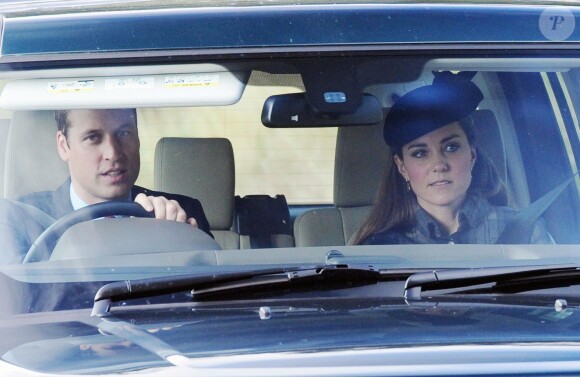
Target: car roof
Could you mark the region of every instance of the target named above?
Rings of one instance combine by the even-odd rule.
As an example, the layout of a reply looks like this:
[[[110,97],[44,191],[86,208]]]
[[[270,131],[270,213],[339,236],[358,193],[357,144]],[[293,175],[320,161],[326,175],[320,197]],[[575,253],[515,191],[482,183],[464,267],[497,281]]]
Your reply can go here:
[[[105,7],[91,6],[66,7],[67,2],[46,2],[44,8],[37,3],[32,4],[43,11],[24,12],[13,4],[5,5],[0,11],[4,16],[0,62],[25,61],[33,56],[97,53],[101,54],[154,51],[160,54],[171,51],[174,56],[180,51],[227,49],[294,48],[360,45],[410,49],[459,44],[465,49],[484,49],[507,44],[522,43],[546,45],[553,49],[555,43],[561,43],[563,48],[580,41],[580,31],[573,29],[565,33],[560,29],[558,34],[550,30],[555,14],[561,17],[572,17],[580,12],[580,6],[550,7],[536,3],[523,5],[447,3],[350,3],[284,5],[280,2],[259,6],[244,2],[234,6],[227,2],[215,3],[211,6],[192,6],[190,2],[173,2],[161,9],[147,9],[147,2],[129,3],[142,5],[142,11],[126,11],[109,4]],[[273,32],[256,33],[256,29]]]

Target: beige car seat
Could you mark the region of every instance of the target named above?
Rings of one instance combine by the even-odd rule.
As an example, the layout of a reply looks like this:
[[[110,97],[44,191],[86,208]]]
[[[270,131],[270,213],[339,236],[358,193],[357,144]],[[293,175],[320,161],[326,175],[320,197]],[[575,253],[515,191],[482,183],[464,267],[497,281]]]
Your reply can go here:
[[[303,213],[296,218],[294,225],[294,233],[296,246],[338,246],[347,244],[349,240],[365,219],[373,203],[386,166],[390,161],[390,152],[383,139],[382,132],[382,123],[372,126],[355,126],[338,128],[335,158],[333,208],[314,209]]]
[[[234,217],[234,204],[235,172],[233,149],[230,140],[223,138],[183,138],[167,137],[159,140],[156,146],[155,153],[154,182],[156,190],[185,195],[200,200],[209,223],[213,235],[223,249],[238,249],[240,245],[239,235],[231,229]]]
[[[6,150],[4,170],[4,196],[9,199],[16,199],[21,196],[38,191],[54,190],[60,186],[69,175],[68,165],[60,159],[56,146],[56,136],[57,128],[53,111],[14,111],[6,143]]]

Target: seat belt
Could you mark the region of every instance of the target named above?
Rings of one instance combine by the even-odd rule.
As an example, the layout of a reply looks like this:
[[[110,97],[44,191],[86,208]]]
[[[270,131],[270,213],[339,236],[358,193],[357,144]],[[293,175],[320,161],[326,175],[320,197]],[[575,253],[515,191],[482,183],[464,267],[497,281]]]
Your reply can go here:
[[[27,213],[32,215],[37,222],[45,229],[52,225],[56,221],[53,217],[36,207],[32,205],[20,202],[16,200],[6,199],[5,200],[11,203],[15,206],[20,208]]]
[[[575,178],[578,174],[578,171],[569,178],[547,193],[524,209],[511,221],[507,224],[495,244],[526,244],[530,241],[535,224],[542,215]]]

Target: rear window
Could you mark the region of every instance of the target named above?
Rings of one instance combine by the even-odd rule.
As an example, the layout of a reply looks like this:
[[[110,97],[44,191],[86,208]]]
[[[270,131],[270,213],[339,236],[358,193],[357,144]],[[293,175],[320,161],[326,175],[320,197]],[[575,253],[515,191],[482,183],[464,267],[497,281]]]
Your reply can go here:
[[[336,127],[306,129],[302,128],[271,129],[263,126],[260,117],[264,101],[270,96],[280,94],[301,92],[299,87],[254,85],[251,79],[241,100],[232,106],[221,107],[169,108],[139,109],[138,115],[141,144],[141,171],[137,184],[147,187],[153,187],[154,161],[155,147],[160,137],[195,137],[199,138],[222,137],[230,140],[234,150],[236,179],[235,194],[241,196],[263,194],[273,196],[284,193],[289,204],[332,204],[336,131]],[[264,76],[258,72],[251,77]],[[286,80],[281,76],[280,81]]]

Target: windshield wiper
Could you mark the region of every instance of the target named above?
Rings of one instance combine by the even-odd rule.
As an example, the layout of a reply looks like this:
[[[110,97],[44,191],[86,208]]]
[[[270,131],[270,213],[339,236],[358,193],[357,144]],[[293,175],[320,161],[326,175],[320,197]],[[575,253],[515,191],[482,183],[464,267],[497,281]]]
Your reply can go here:
[[[206,273],[190,275],[174,276],[144,279],[119,281],[107,284],[100,288],[95,295],[92,316],[99,316],[107,313],[111,303],[129,299],[137,299],[179,292],[205,286],[253,278],[258,276],[274,274],[282,274],[304,269],[304,267],[298,267],[288,268],[268,268],[257,270],[250,270],[219,273]]]
[[[404,297],[409,300],[421,300],[421,291],[442,290],[453,290],[444,293],[464,294],[471,293],[513,293],[567,286],[580,283],[580,267],[575,264],[559,265],[517,266],[466,269],[442,270],[415,273],[406,280]],[[473,287],[481,284],[489,284],[485,287]]]
[[[425,269],[399,270],[379,270],[370,265],[357,266],[341,265],[317,265],[306,267],[295,267],[273,268],[225,273],[215,273],[177,276],[114,282],[101,287],[95,295],[92,316],[101,316],[108,313],[111,303],[124,300],[150,297],[190,290],[194,299],[227,293],[243,291],[254,291],[264,289],[276,289],[281,287],[296,286],[312,290],[348,288],[358,286],[373,284],[385,280],[405,280],[411,275]]]

